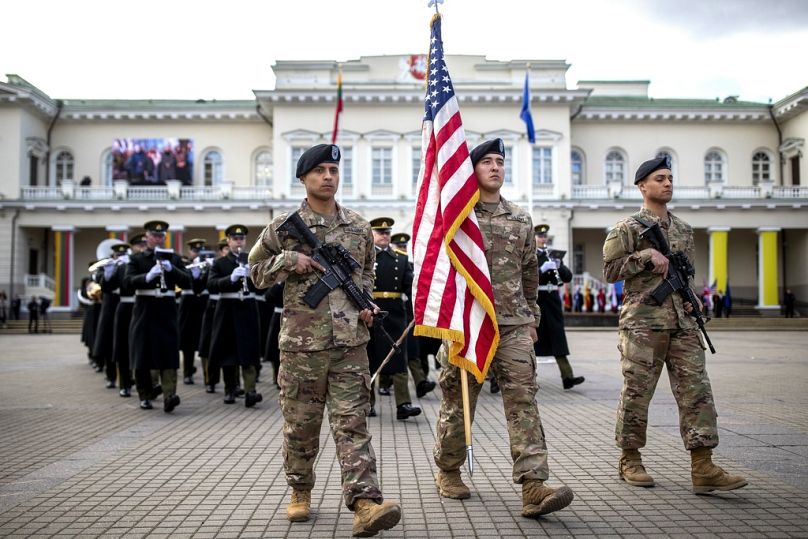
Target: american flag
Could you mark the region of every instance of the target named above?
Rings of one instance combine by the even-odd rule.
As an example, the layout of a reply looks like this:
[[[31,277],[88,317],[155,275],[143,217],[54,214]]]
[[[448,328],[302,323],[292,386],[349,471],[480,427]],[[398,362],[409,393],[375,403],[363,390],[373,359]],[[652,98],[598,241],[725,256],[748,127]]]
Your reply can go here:
[[[478,186],[471,161],[456,96],[445,60],[441,34],[441,18],[438,14],[432,19],[424,118],[422,130],[422,151],[415,219],[413,224],[414,302],[415,334],[450,340],[449,362],[474,374],[478,382],[482,383],[499,342],[499,334],[494,307],[494,295],[485,255],[484,241],[474,212],[474,206],[479,198]]]

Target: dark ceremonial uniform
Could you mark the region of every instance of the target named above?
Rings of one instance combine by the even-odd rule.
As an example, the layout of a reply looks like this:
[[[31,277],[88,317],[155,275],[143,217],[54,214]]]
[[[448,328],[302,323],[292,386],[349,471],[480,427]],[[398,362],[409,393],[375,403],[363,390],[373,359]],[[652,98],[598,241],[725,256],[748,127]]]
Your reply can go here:
[[[121,397],[129,397],[132,385],[132,375],[133,367],[130,362],[129,343],[129,333],[135,299],[134,295],[135,291],[133,286],[124,282],[127,265],[118,265],[112,279],[119,288],[119,302],[116,309],[113,322],[113,355],[117,369]]]
[[[533,345],[537,356],[568,356],[569,352],[564,329],[563,307],[558,292],[558,287],[565,283],[572,282],[572,271],[562,263],[557,270],[551,270],[539,273],[539,290],[537,302],[541,311],[541,319],[538,331],[539,340]],[[537,249],[538,267],[550,260],[546,249]]]
[[[204,271],[200,277],[192,280],[192,286],[188,289],[183,289],[181,293],[179,308],[180,349],[183,356],[183,373],[186,383],[193,383],[192,377],[196,370],[194,366],[194,356],[199,344],[202,327],[202,320],[208,301],[207,279]]]
[[[116,376],[116,366],[113,359],[113,337],[114,315],[120,300],[118,283],[104,279],[104,268],[96,270],[94,279],[100,284],[102,293],[101,305],[98,317],[97,328],[93,345],[93,355],[100,365],[104,365],[109,388],[114,387]]]
[[[87,355],[98,372],[101,372],[102,368],[96,359],[93,354],[95,335],[100,312],[101,304],[87,295],[87,285],[95,280],[89,276],[82,279],[81,286],[79,293],[81,303],[85,305],[84,319],[82,324],[81,341],[87,348]]]
[[[267,304],[272,308],[272,316],[269,325],[264,354],[264,361],[273,364],[273,380],[277,387],[278,383],[278,376],[280,365],[280,359],[279,338],[281,323],[283,312],[283,298],[284,282],[274,284],[268,289],[266,293]]]

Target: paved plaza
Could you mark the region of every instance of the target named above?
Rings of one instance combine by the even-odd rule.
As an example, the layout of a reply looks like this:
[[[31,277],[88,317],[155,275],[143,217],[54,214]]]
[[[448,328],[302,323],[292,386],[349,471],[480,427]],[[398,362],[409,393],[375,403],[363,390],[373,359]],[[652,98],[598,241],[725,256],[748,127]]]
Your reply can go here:
[[[387,498],[401,502],[403,521],[382,537],[488,537],[599,536],[807,537],[808,527],[808,332],[723,331],[711,335],[719,353],[707,360],[718,408],[721,443],[714,458],[718,464],[750,479],[746,488],[709,497],[690,494],[689,457],[679,437],[677,415],[665,373],[652,406],[648,445],[643,458],[658,485],[648,490],[629,486],[617,479],[618,452],[613,443],[615,408],[621,383],[615,330],[568,332],[574,368],[588,380],[573,391],[563,391],[555,363],[539,362],[539,403],[548,442],[552,484],[571,486],[576,498],[568,509],[537,520],[521,518],[521,488],[511,482],[511,461],[500,396],[482,391],[474,428],[475,468],[469,501],[440,499],[434,485],[432,452],[439,399],[437,393],[415,401],[425,413],[406,422],[396,421],[392,397],[377,397],[378,417],[369,419],[382,487]],[[173,414],[164,414],[160,400],[153,411],[140,411],[137,398],[121,399],[88,365],[78,335],[0,335],[0,537],[350,537],[352,516],[341,503],[340,472],[325,420],[310,522],[291,525],[284,514],[289,495],[282,468],[282,420],[277,403],[277,391],[267,382],[260,384],[265,400],[254,409],[222,404],[222,393],[206,394],[201,384],[178,387],[183,402]]]

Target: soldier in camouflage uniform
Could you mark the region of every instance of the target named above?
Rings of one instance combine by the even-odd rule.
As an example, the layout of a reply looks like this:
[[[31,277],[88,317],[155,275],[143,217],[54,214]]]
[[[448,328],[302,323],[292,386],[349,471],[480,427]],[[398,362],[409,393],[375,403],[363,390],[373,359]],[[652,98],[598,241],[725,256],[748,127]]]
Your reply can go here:
[[[536,399],[538,387],[533,349],[541,314],[536,302],[539,278],[531,217],[528,213],[501,197],[500,190],[505,177],[504,144],[500,138],[481,143],[470,154],[480,189],[480,199],[474,209],[485,243],[485,252],[494,292],[494,301],[500,333],[500,342],[490,368],[501,387],[513,461],[512,481],[522,485],[523,517],[535,517],[564,508],[573,500],[573,491],[567,487],[553,488],[543,485],[549,474],[545,439]],[[466,458],[462,401],[459,368],[448,363],[445,343],[439,353],[442,365],[439,381],[443,394],[437,428],[434,458],[439,470],[435,481],[442,496],[458,499],[470,498],[470,491],[460,478],[460,469]],[[469,379],[469,390],[472,418],[481,386],[473,379]]]
[[[285,280],[283,296],[284,307],[279,340],[281,359],[279,376],[281,409],[284,417],[283,442],[284,465],[288,483],[293,490],[287,513],[290,521],[303,521],[309,519],[311,494],[315,481],[313,468],[319,449],[319,438],[324,406],[328,405],[330,425],[341,467],[344,503],[354,514],[353,535],[368,536],[397,525],[402,512],[397,504],[383,501],[376,474],[376,460],[367,428],[369,404],[370,378],[366,345],[369,339],[368,325],[372,323],[374,311],[367,309],[359,311],[340,287],[332,291],[314,309],[302,300],[324,269],[311,258],[312,250],[287,233],[276,231],[289,215],[285,213],[275,218],[263,231],[250,254],[251,276],[257,287],[265,288]],[[375,251],[368,222],[356,213],[337,204],[334,197],[339,185],[339,147],[321,143],[304,152],[297,164],[297,177],[306,189],[307,197],[296,212],[322,243],[339,243],[358,261],[360,267],[351,275],[356,284],[368,294],[373,290]]]
[[[618,348],[621,352],[621,364],[624,380],[617,412],[616,441],[622,452],[619,464],[619,476],[629,484],[636,486],[653,486],[654,481],[644,468],[639,450],[646,442],[648,408],[663,366],[667,368],[672,390],[679,409],[680,431],[685,446],[691,453],[693,491],[700,494],[714,490],[730,490],[747,485],[745,478],[728,474],[711,462],[711,451],[718,443],[716,412],[709,379],[706,371],[704,350],[696,324],[688,313],[701,306],[683,302],[679,294],[673,293],[658,307],[649,296],[661,283],[667,272],[669,261],[645,239],[638,237],[646,225],[659,224],[671,250],[684,252],[692,263],[695,251],[692,227],[667,211],[667,203],[671,200],[673,179],[668,156],[663,156],[642,163],[634,177],[643,197],[643,207],[638,213],[621,221],[609,232],[603,248],[604,276],[611,283],[625,279],[624,300],[619,323],[620,334]]]

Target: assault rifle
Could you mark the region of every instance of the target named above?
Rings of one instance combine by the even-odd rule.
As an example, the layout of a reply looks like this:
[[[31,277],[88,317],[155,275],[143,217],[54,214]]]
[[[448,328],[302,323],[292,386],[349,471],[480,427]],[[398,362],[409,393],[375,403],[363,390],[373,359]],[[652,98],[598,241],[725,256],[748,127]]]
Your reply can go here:
[[[277,232],[284,232],[312,249],[311,258],[324,268],[325,272],[318,277],[318,281],[310,287],[304,296],[303,301],[312,308],[316,308],[327,294],[338,287],[343,290],[353,305],[360,311],[368,309],[372,312],[375,307],[371,296],[357,286],[350,275],[361,266],[352,255],[341,245],[337,243],[323,244],[311,231],[297,212],[292,212],[282,224],[277,227]],[[374,315],[372,328],[379,332],[396,352],[402,350],[399,346],[384,328],[382,322],[388,313],[384,310]]]
[[[683,301],[691,304],[692,308],[690,315],[694,317],[699,328],[711,352],[715,355],[716,351],[706,331],[705,322],[695,295],[689,285],[689,280],[695,275],[695,271],[686,254],[680,250],[672,253],[658,223],[649,224],[635,218],[645,229],[641,231],[640,237],[649,241],[653,247],[669,260],[668,271],[661,284],[651,293],[651,297],[657,305],[661,305],[673,292],[678,292]]]

